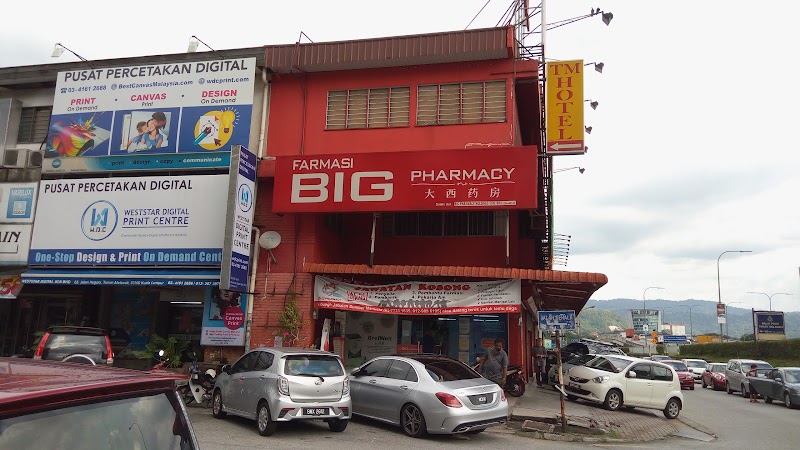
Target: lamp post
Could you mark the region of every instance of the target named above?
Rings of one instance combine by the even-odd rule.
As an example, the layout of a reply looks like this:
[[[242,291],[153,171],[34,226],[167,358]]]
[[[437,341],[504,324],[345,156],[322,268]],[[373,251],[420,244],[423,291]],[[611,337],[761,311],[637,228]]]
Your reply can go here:
[[[647,287],[643,292],[643,309],[646,309],[646,297],[645,297],[647,290],[652,289],[658,289],[663,290],[666,288],[655,286],[650,286],[652,287]]]
[[[771,295],[768,294],[763,292],[748,292],[746,293],[753,294],[762,294],[768,297],[769,301],[769,309],[770,313],[772,310],[772,304],[771,306],[772,297],[776,295],[787,295],[791,296],[794,294],[788,293],[774,293]]]
[[[736,251],[725,251],[720,254],[717,260],[717,270],[718,292],[718,304],[721,304],[721,293],[720,276],[719,263],[722,256],[727,253],[750,253],[753,251],[734,250]],[[724,324],[720,323],[720,343],[724,342],[723,341],[723,325]],[[727,316],[726,318],[725,318],[727,323]]]
[[[702,305],[684,305],[680,304],[676,306],[686,307],[689,308],[690,329],[690,338],[693,337],[692,313],[692,308],[700,306]]]
[[[558,169],[553,170],[552,173],[557,173],[575,169],[579,170],[579,171],[582,175],[585,171],[585,168],[576,166],[573,166],[575,167],[571,167]]]
[[[729,331],[729,322],[730,320],[728,314],[728,306],[731,304],[741,304],[744,302],[738,301],[734,302],[732,302],[726,303],[725,308],[725,316],[726,320],[725,329],[725,335],[728,335],[730,338]]]

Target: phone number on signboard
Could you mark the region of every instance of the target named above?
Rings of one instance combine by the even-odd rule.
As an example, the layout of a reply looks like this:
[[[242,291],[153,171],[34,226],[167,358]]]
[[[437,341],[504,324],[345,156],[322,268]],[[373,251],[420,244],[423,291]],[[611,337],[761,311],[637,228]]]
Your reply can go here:
[[[107,85],[95,85],[93,86],[67,87],[60,88],[60,92],[63,94],[65,93],[84,92],[99,91],[103,91],[107,90]]]

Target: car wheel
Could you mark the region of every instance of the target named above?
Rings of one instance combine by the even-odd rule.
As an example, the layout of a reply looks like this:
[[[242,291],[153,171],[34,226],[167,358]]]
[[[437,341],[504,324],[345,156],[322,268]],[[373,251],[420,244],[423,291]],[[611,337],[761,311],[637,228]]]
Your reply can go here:
[[[425,436],[427,432],[425,420],[422,411],[415,404],[406,404],[401,411],[401,425],[404,433],[408,436],[416,438]]]
[[[794,407],[793,402],[792,404],[791,398],[788,392],[784,394],[784,403],[787,408],[793,409]]]
[[[349,420],[345,419],[329,419],[328,422],[329,429],[334,432],[343,432],[347,427]]]
[[[749,398],[749,393],[746,389],[744,385],[741,385],[741,389],[742,397],[746,399]]]
[[[727,394],[731,395],[733,394],[733,390],[730,387],[729,383],[727,381],[725,386],[726,388]]]
[[[702,381],[701,387],[704,389],[708,387],[704,379]]]
[[[515,397],[519,397],[524,394],[525,390],[525,384],[520,380],[512,380],[506,392],[511,396]]]
[[[677,418],[681,410],[681,406],[680,402],[677,398],[673,397],[668,402],[666,406],[663,411],[664,416],[669,419],[673,419]]]
[[[603,404],[605,408],[611,411],[615,411],[619,409],[623,404],[622,392],[617,389],[612,389],[606,394],[605,400]]]
[[[226,414],[223,410],[223,404],[222,400],[221,391],[218,389],[214,391],[212,402],[212,417],[219,419],[225,418]]]
[[[263,401],[259,403],[257,410],[257,427],[260,435],[265,436],[270,436],[274,434],[277,428],[277,423],[271,420],[269,409],[267,402]]]
[[[768,397],[764,397],[766,398],[764,399],[767,404],[771,404],[773,401],[773,399],[771,397],[767,396]]]

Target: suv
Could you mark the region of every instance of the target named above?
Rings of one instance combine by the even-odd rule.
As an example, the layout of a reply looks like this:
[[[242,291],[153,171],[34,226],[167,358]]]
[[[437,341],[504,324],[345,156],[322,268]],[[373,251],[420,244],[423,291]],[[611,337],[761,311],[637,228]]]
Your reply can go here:
[[[352,411],[349,380],[338,356],[330,352],[289,348],[258,348],[245,354],[232,365],[224,365],[215,382],[212,399],[212,413],[215,418],[223,418],[227,413],[256,420],[259,433],[263,436],[273,435],[279,422],[315,419],[325,420],[332,431],[340,432],[346,429]]]
[[[40,341],[33,358],[47,360],[75,362],[95,365],[98,364],[113,365],[113,352],[110,340],[105,330],[98,328],[71,326],[54,326],[47,329]]]
[[[175,390],[175,381],[181,377],[170,372],[150,373],[126,369],[16,358],[0,358],[0,448],[30,448],[34,443],[37,448],[93,449],[106,448],[176,449],[193,450],[199,447],[186,410]]]
[[[725,371],[726,385],[726,390],[729,395],[736,391],[741,392],[744,398],[748,398],[749,393],[748,388],[748,383],[746,373],[750,370],[750,366],[754,364],[757,366],[759,376],[763,376],[767,370],[772,368],[771,364],[761,360],[739,359],[733,359],[728,361]]]

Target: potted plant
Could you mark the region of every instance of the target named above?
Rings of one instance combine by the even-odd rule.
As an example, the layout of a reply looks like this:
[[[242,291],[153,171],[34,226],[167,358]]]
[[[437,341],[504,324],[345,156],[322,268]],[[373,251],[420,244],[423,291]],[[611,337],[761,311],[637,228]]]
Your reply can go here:
[[[189,342],[185,341],[180,341],[173,337],[165,338],[161,337],[156,334],[152,334],[150,340],[145,346],[145,350],[134,352],[135,356],[142,358],[157,358],[159,351],[163,350],[163,355],[159,358],[165,362],[164,368],[176,372],[181,372],[183,364],[181,360],[182,355],[187,349]]]
[[[297,305],[297,294],[291,290],[287,295],[287,302],[284,310],[278,318],[278,320],[283,331],[283,345],[291,347],[299,343],[300,332],[305,323],[302,317],[302,314]]]

